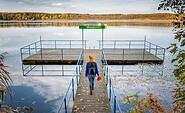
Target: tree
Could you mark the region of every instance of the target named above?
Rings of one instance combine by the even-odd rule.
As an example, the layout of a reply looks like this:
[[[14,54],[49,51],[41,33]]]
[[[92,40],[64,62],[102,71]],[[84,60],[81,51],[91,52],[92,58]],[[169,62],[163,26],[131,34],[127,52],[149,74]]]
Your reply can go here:
[[[175,68],[173,72],[175,76],[178,81],[178,82],[176,85],[175,92],[174,96],[176,105],[179,105],[183,107],[182,111],[181,112],[185,113],[185,13],[185,0],[162,0],[160,4],[159,5],[158,9],[161,10],[161,9],[165,10],[170,11],[170,10],[176,14],[176,19],[173,23],[174,27],[174,31],[173,29],[175,35],[174,39],[178,41],[178,43],[174,43],[169,46],[168,49],[170,49],[170,52],[176,57],[170,62],[174,63]]]
[[[4,90],[3,91],[7,94],[9,94],[11,99],[12,99],[10,92],[11,90],[12,79],[11,79],[9,74],[10,74],[5,68],[8,66],[4,66],[3,61],[5,57],[5,56],[7,53],[6,52],[1,54],[0,55],[0,88]],[[1,101],[2,103],[2,100]]]

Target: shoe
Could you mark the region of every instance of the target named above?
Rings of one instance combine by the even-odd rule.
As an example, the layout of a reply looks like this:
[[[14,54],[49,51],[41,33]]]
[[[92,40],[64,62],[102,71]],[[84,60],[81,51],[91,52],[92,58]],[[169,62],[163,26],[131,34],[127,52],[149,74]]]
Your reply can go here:
[[[90,95],[92,95],[92,91],[90,91]]]

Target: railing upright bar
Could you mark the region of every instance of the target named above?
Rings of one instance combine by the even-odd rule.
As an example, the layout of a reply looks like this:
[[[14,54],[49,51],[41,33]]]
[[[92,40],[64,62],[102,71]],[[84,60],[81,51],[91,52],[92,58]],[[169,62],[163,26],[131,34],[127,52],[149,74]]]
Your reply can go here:
[[[35,52],[37,52],[37,46],[35,41]]]
[[[114,105],[113,103],[114,107],[113,109],[114,109],[113,113],[116,113],[116,96],[114,96]]]
[[[99,49],[101,49],[101,41],[99,39]]]
[[[158,46],[156,46],[155,50],[155,54],[157,57],[157,52]]]
[[[64,99],[64,103],[65,113],[67,113],[67,107],[66,96]]]
[[[76,67],[76,83],[78,87],[78,67]]]
[[[131,47],[131,41],[129,41],[129,50]]]
[[[123,71],[124,59],[125,52],[123,48],[123,50],[122,61],[122,73],[123,75]]]
[[[111,78],[109,78],[109,101],[111,101],[111,89],[112,83],[111,82]]]
[[[116,49],[116,41],[114,41],[114,49]]]
[[[85,50],[87,45],[86,44],[87,41],[85,39]]]
[[[30,44],[29,47],[29,57],[31,55],[30,50]]]
[[[74,79],[72,77],[72,90],[73,100],[74,102]]]
[[[64,54],[63,49],[61,49],[61,53],[62,61],[62,74],[64,77],[64,68],[63,64],[64,60]]]
[[[148,44],[150,44],[149,47],[149,52],[151,52],[151,43]]]
[[[56,45],[56,39],[55,42],[55,50],[56,48],[57,43]]]
[[[70,50],[72,48],[71,43],[71,39],[70,42]]]

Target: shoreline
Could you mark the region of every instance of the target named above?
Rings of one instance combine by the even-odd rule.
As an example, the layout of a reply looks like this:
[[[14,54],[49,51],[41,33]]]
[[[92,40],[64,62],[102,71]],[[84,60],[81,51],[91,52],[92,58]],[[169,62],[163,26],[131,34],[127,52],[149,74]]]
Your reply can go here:
[[[132,23],[130,22],[137,23],[171,23],[175,20],[146,20],[132,19],[134,20],[128,19],[130,20],[0,20],[1,23],[5,22],[12,23],[20,23],[25,22],[29,23],[33,23],[48,22],[52,22],[50,23],[55,22],[63,23],[78,22],[119,22]]]

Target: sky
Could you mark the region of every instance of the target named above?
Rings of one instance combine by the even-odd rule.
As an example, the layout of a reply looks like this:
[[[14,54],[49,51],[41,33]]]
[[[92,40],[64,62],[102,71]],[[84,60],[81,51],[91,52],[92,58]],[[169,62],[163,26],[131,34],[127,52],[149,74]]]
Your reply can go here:
[[[161,0],[0,0],[0,12],[38,12],[57,13],[70,13],[97,14],[113,14],[117,13],[126,14],[151,13],[155,13],[164,12],[162,11],[158,11],[157,9],[159,4]]]

